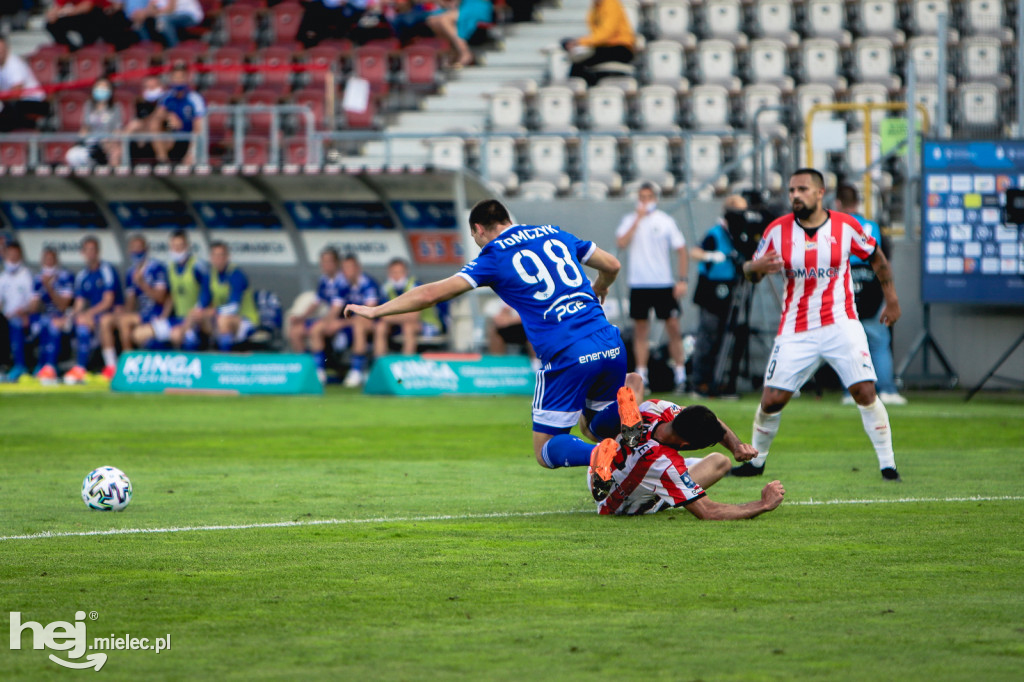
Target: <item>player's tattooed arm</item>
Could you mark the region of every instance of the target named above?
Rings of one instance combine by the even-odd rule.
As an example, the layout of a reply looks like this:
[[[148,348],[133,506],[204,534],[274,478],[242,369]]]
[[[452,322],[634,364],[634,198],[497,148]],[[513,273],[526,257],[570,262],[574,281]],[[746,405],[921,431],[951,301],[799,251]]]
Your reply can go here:
[[[901,316],[900,304],[896,293],[891,265],[880,248],[876,248],[870,257],[869,262],[881,286],[885,300],[885,305],[880,315],[880,321],[884,324],[892,326]]]
[[[757,455],[757,451],[750,445],[742,442],[730,428],[720,418],[719,421],[725,432],[725,434],[720,443],[729,450],[734,456],[737,461],[748,461]]]

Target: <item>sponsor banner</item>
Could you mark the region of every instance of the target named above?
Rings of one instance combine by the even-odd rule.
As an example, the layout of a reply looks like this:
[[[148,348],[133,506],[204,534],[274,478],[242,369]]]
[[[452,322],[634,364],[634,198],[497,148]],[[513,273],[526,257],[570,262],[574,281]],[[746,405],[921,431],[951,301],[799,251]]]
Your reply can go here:
[[[229,248],[231,262],[241,265],[292,265],[297,263],[296,254],[288,234],[283,231],[239,230],[216,230],[210,232],[211,240],[227,242]]]
[[[26,261],[32,264],[39,264],[43,248],[50,247],[55,249],[62,264],[66,267],[85,265],[80,249],[81,240],[86,236],[94,236],[100,243],[100,258],[113,264],[120,264],[123,260],[122,252],[114,234],[107,230],[84,230],[63,229],[59,230],[30,230],[18,231],[17,236],[22,245]]]
[[[303,231],[302,236],[310,262],[317,263],[322,250],[328,247],[335,247],[342,256],[350,253],[356,255],[363,266],[385,266],[395,257],[409,260],[409,253],[402,235],[396,231],[370,230],[335,230],[333,231]]]
[[[87,199],[77,201],[8,201],[0,202],[0,208],[15,229],[70,229],[107,228],[107,222],[96,203]]]
[[[369,394],[391,395],[428,396],[446,394],[475,394],[479,395],[502,394],[533,395],[536,375],[526,356],[483,356],[471,354],[425,354],[412,356],[387,356],[376,361],[366,383],[365,392]]]
[[[398,216],[406,229],[455,229],[457,225],[457,216],[454,202],[450,200],[406,200],[406,201],[390,201],[391,208]]]
[[[360,230],[383,229],[395,229],[392,217],[386,206],[381,201],[285,201],[284,205],[295,224],[300,230],[315,229],[349,229]]]
[[[323,390],[312,357],[307,354],[254,353],[248,354],[161,352],[142,352],[135,351],[122,354],[111,387],[114,392],[203,392],[225,394],[322,394]]]
[[[109,203],[110,209],[125,230],[131,232],[139,230],[162,230],[168,234],[175,229],[186,229],[195,227],[195,221],[185,202],[178,200],[165,200],[163,201],[113,201]]]
[[[466,261],[461,236],[450,232],[409,232],[408,236],[410,243],[414,262],[418,264],[433,264],[464,265]]]

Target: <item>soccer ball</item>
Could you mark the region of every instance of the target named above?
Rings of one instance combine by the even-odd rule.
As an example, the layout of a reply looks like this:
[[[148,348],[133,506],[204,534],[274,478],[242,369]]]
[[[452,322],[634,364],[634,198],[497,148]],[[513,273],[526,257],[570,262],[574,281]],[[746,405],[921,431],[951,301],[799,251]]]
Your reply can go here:
[[[84,478],[82,486],[82,498],[85,504],[91,509],[103,511],[120,511],[126,508],[131,501],[133,492],[131,483],[127,476],[117,467],[106,466],[95,469]]]

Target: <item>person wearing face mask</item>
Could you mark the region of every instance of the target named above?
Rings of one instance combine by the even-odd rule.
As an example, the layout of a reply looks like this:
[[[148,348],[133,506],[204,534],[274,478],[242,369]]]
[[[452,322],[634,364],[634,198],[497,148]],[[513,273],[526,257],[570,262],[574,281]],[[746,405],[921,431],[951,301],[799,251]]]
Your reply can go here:
[[[652,309],[658,319],[663,320],[667,334],[669,354],[674,364],[674,382],[677,390],[684,390],[686,379],[685,362],[679,318],[681,313],[679,300],[685,295],[688,287],[689,260],[685,240],[676,223],[669,215],[657,208],[655,186],[651,183],[643,183],[638,190],[638,204],[636,210],[623,218],[616,231],[616,242],[619,249],[629,248],[628,260],[630,295],[630,316],[634,323],[634,348],[635,370],[648,385],[649,336],[650,328],[649,316]],[[671,256],[674,251],[677,262],[677,272],[673,280]]]
[[[165,317],[164,313],[168,299],[168,277],[166,268],[162,262],[148,258],[148,246],[144,237],[135,234],[129,241],[129,250],[131,266],[126,275],[125,308],[118,314],[106,317],[101,325],[101,348],[104,364],[102,376],[108,380],[112,380],[116,372],[117,356],[114,336],[116,331],[120,338],[123,351],[133,349],[134,330],[142,324],[148,325],[158,318]]]
[[[25,344],[30,331],[32,306],[33,282],[32,275],[24,264],[21,245],[16,241],[9,241],[4,248],[4,258],[3,271],[0,275],[0,309],[7,324],[12,364],[7,374],[7,381],[16,382],[26,373]]]
[[[92,164],[120,166],[121,148],[120,142],[112,137],[121,129],[122,113],[119,104],[112,102],[113,90],[111,82],[104,77],[94,83],[92,90],[92,97],[87,107],[80,133],[85,140],[68,150],[66,160],[71,166],[87,166]]]
[[[399,329],[402,334],[402,354],[407,355],[415,354],[417,347],[417,340],[420,334],[436,336],[442,332],[441,321],[436,307],[431,307],[418,312],[412,312],[379,319],[374,324],[374,357],[378,358],[388,354],[390,336]],[[395,258],[388,264],[387,279],[381,289],[383,300],[390,301],[420,285],[419,281],[409,273],[409,265],[403,258]]]
[[[63,333],[64,315],[72,303],[74,296],[74,279],[70,272],[60,266],[56,249],[47,246],[42,252],[41,271],[35,276],[33,295],[33,312],[38,316],[39,366],[34,376],[44,385],[56,384],[58,378],[56,368],[58,363]]]
[[[75,276],[75,300],[70,316],[74,324],[76,341],[76,364],[64,376],[64,383],[69,385],[85,383],[89,375],[87,369],[96,334],[106,318],[118,314],[124,303],[124,296],[119,275],[111,264],[100,259],[100,244],[96,237],[89,235],[82,239],[81,251],[86,267]]]
[[[192,90],[189,84],[189,74],[187,65],[178,62],[172,70],[169,91],[160,99],[153,115],[150,119],[150,132],[163,133],[169,131],[176,133],[192,133],[192,139],[155,139],[152,144],[157,163],[179,162],[194,163],[195,156],[191,141],[202,131],[205,122],[206,104],[202,96]]]

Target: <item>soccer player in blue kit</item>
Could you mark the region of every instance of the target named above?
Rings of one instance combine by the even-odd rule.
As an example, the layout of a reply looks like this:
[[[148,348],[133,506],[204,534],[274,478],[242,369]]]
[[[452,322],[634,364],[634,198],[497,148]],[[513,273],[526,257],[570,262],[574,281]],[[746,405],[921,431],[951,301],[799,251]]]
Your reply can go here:
[[[413,289],[379,306],[346,305],[344,315],[357,315],[371,319],[421,310],[481,286],[490,286],[501,299],[520,314],[526,334],[543,366],[538,372],[533,405],[533,445],[538,463],[547,468],[589,466],[594,446],[568,433],[583,414],[587,423],[601,410],[617,411],[616,392],[623,385],[626,372],[626,352],[618,329],[607,321],[601,305],[621,266],[612,254],[555,226],[514,225],[506,208],[497,200],[486,200],[474,205],[469,217],[471,233],[482,252],[455,275]],[[593,286],[584,275],[581,264],[599,271]]]
[[[86,369],[95,336],[100,327],[103,316],[115,314],[124,303],[124,294],[118,273],[110,263],[100,260],[100,247],[98,239],[90,235],[82,238],[81,249],[86,267],[76,275],[74,287],[75,298],[72,316],[74,321],[77,344],[76,355],[76,365],[65,374],[64,379],[65,384],[77,384],[84,383],[87,375]]]

